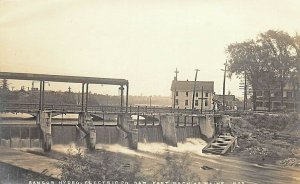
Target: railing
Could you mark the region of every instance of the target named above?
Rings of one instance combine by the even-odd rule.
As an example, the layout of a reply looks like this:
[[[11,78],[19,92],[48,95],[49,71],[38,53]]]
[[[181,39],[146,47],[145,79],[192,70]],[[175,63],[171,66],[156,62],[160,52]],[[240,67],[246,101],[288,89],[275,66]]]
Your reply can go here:
[[[158,107],[138,106],[128,106],[127,111],[128,113],[133,114],[137,114],[141,115],[145,114],[166,113],[172,113],[193,114],[200,114],[200,110],[184,109],[174,109],[170,107]],[[38,111],[39,109],[39,104],[33,103],[0,103],[0,112],[31,112]],[[44,106],[44,110],[48,110],[60,112],[77,112],[81,111],[81,105],[73,104],[45,104]],[[117,106],[101,105],[96,106],[94,105],[89,105],[87,109],[89,113],[90,112],[93,112],[98,113],[96,112],[113,113],[122,113],[126,112],[126,107]],[[212,111],[204,111],[202,112],[206,114],[208,113],[212,113]]]

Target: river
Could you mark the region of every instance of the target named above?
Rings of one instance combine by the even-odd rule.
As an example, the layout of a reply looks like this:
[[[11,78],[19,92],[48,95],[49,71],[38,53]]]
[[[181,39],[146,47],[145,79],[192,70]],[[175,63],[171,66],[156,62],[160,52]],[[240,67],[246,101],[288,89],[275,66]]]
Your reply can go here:
[[[267,164],[262,165],[246,161],[238,157],[203,154],[201,150],[206,144],[206,142],[200,139],[189,139],[184,143],[178,143],[178,147],[167,146],[165,143],[139,143],[137,151],[131,150],[125,147],[115,144],[111,145],[103,144],[98,144],[96,149],[105,149],[112,152],[121,153],[130,157],[135,156],[142,158],[142,163],[144,167],[155,168],[157,164],[164,162],[163,155],[168,152],[179,155],[185,155],[189,153],[191,160],[191,166],[192,170],[199,174],[199,175],[203,181],[208,181],[213,178],[217,181],[231,184],[241,182],[239,183],[264,184],[295,184],[300,183],[300,168],[282,167],[277,165]],[[25,122],[34,124],[36,122],[32,119],[11,119],[3,118],[0,123],[21,123]],[[53,145],[53,151],[56,152],[66,153],[68,146],[64,145]],[[63,123],[72,123],[77,122],[74,120],[64,120]],[[58,117],[54,122],[61,123],[61,121]]]

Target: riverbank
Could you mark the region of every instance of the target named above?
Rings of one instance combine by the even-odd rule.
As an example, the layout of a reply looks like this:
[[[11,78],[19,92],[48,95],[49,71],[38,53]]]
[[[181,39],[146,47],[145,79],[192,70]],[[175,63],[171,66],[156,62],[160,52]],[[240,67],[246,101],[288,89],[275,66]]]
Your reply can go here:
[[[300,123],[298,114],[275,114],[271,115],[261,114],[255,114],[257,115],[238,117],[240,118],[232,118],[232,127],[233,131],[238,137],[238,146],[233,153],[228,154],[233,157],[237,157],[254,163],[261,164],[275,164],[285,166],[300,167]]]

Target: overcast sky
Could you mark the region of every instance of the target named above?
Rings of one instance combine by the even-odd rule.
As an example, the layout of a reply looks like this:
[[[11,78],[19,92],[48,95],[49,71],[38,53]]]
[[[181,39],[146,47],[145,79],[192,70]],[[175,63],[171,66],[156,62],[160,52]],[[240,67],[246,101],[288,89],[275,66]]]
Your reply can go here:
[[[179,80],[194,80],[195,68],[200,69],[197,80],[209,80],[215,82],[215,91],[220,94],[222,90],[223,75],[222,71],[226,58],[225,48],[231,43],[238,42],[253,38],[259,33],[272,29],[286,31],[293,35],[300,30],[300,0],[294,0],[204,0],[130,0],[109,0],[105,1],[87,0],[45,0],[41,1],[37,0],[1,0],[0,5],[0,71],[40,73],[128,79],[130,83],[130,95],[160,95],[169,96],[171,83],[176,66],[180,72],[178,76]],[[239,79],[228,80],[226,89],[239,96],[242,92],[238,90]],[[104,93],[116,93],[117,89],[99,87]],[[65,90],[70,85],[51,85],[51,88],[58,88]],[[10,86],[20,87],[21,83],[14,83]],[[81,86],[73,86],[74,90],[79,90]],[[29,86],[28,82],[23,85]]]

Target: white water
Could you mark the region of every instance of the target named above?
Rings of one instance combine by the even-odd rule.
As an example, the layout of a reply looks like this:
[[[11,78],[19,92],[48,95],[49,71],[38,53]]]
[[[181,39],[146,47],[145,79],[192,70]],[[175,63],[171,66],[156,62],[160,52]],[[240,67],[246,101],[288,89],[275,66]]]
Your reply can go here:
[[[138,143],[138,150],[132,150],[126,147],[116,144],[111,145],[103,144],[98,144],[96,145],[96,149],[103,149],[108,151],[130,155],[149,157],[163,155],[168,152],[181,153],[191,153],[202,156],[209,157],[219,157],[218,155],[214,155],[206,154],[202,153],[202,149],[208,144],[203,140],[198,138],[188,138],[185,143],[178,143],[177,147],[170,146],[164,143]]]
[[[1,117],[4,118],[30,118],[33,117],[29,114],[23,113],[0,113],[0,119]]]
[[[78,153],[84,154],[86,149],[87,148],[79,146],[72,142],[73,143],[67,144],[69,145],[57,144],[52,146],[52,150],[57,152],[59,153],[75,155]]]

